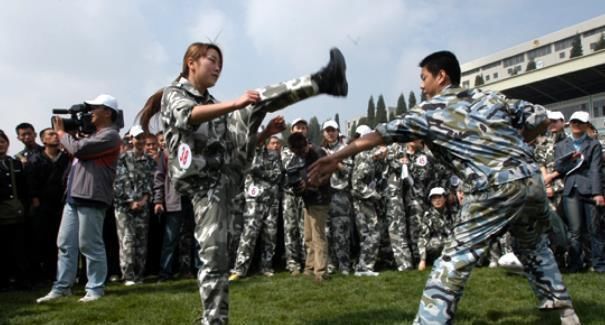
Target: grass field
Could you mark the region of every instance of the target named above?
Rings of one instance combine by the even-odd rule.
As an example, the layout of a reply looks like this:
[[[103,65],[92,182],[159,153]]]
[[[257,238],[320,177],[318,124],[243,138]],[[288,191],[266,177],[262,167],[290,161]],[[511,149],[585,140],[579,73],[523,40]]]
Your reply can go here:
[[[428,273],[387,271],[375,278],[361,278],[338,275],[320,285],[316,284],[308,276],[292,277],[287,273],[278,273],[272,278],[253,276],[231,285],[230,324],[410,324],[416,312],[421,292]],[[39,288],[30,292],[6,292],[0,294],[0,324],[193,324],[200,318],[200,303],[196,282],[192,280],[179,280],[158,284],[152,283],[131,287],[125,287],[119,284],[109,284],[105,298],[93,303],[83,304],[77,301],[83,294],[83,288],[78,286],[73,296],[43,305],[35,305],[35,298],[47,293],[49,287]],[[535,308],[536,302],[525,279],[497,269],[476,269],[471,276],[457,313],[456,324],[559,324],[558,313],[542,313]],[[605,324],[605,276],[592,273],[566,275],[564,279],[570,290],[578,313],[584,324]]]

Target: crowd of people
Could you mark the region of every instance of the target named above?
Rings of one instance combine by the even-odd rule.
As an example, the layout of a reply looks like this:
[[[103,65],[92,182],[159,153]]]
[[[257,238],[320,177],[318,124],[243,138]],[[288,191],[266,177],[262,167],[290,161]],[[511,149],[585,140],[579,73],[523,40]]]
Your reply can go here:
[[[338,50],[331,50],[331,62],[318,73],[256,91],[249,91],[234,101],[219,103],[206,90],[215,84],[223,64],[221,49],[211,44],[194,43],[187,51],[181,73],[175,82],[152,96],[141,113],[139,122],[120,140],[113,124],[118,102],[106,94],[85,103],[91,105],[96,132],[80,139],[65,131],[61,121],[38,132],[42,145],[37,145],[35,127],[25,122],[16,127],[17,136],[25,147],[13,158],[8,155],[9,138],[0,130],[0,198],[2,202],[0,230],[5,264],[0,279],[2,289],[29,288],[34,283],[54,280],[53,289],[39,303],[69,295],[77,274],[88,279],[83,303],[103,297],[105,281],[122,281],[125,286],[199,275],[205,321],[226,321],[227,284],[252,274],[255,264],[260,274],[270,277],[281,267],[293,275],[311,276],[318,284],[329,279],[331,274],[378,277],[381,270],[423,271],[434,262],[437,269],[478,264],[537,270],[515,238],[526,234],[517,220],[532,211],[519,209],[513,219],[498,217],[501,212],[532,201],[530,193],[519,199],[513,181],[522,179],[546,193],[550,207],[536,213],[547,217],[531,221],[545,230],[559,268],[568,272],[594,271],[605,274],[605,183],[602,147],[586,112],[576,112],[570,117],[568,135],[564,116],[559,112],[547,112],[548,130],[527,138],[526,144],[505,145],[514,136],[494,133],[495,146],[485,150],[481,137],[456,148],[456,141],[489,130],[499,131],[498,126],[483,120],[467,133],[440,132],[453,125],[437,112],[457,96],[461,108],[465,97],[481,98],[486,95],[457,88],[460,72],[443,63],[449,56],[443,53],[421,65],[423,69],[423,90],[430,96],[407,116],[373,130],[366,125],[358,126],[352,139],[347,139],[334,119],[323,122],[321,145],[307,140],[308,122],[302,117],[287,123],[280,115],[269,121],[264,129],[258,130],[265,115],[318,93],[344,97],[347,92],[344,59]],[[493,168],[488,153],[495,155],[508,174],[489,174],[486,166]],[[159,111],[163,131],[154,134],[149,131],[149,120]],[[382,137],[353,155],[347,148],[376,136]],[[321,166],[340,153],[328,173],[318,172]],[[530,116],[513,112],[519,130]],[[435,320],[421,310],[416,320]],[[563,289],[555,302],[570,301]],[[532,171],[533,165],[518,162],[535,160],[540,170]],[[528,103],[515,103],[510,105],[528,111]],[[287,140],[280,135],[287,124],[290,130]],[[418,117],[433,113],[428,123]],[[490,118],[503,120],[496,109]],[[472,244],[471,253],[459,247]],[[469,215],[484,217],[479,222]],[[460,298],[451,292],[453,302]],[[438,69],[424,71],[437,64]]]

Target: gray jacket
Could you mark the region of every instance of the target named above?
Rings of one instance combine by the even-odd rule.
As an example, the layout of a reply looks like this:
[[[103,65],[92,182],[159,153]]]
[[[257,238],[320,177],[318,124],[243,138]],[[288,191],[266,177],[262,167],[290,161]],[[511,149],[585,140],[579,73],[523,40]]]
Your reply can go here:
[[[117,163],[120,152],[121,139],[117,131],[113,128],[104,128],[92,134],[88,137],[79,140],[67,133],[62,136],[60,141],[68,153],[74,157],[68,179],[68,191],[70,196],[77,199],[82,199],[100,202],[111,206],[113,198],[113,183],[115,178]]]
[[[164,205],[167,212],[176,212],[181,211],[181,195],[176,190],[170,176],[167,172],[168,164],[168,155],[165,151],[161,151],[159,157],[156,170],[154,174],[154,181],[153,190],[154,194],[153,199],[154,204],[160,203]]]
[[[594,140],[587,137],[580,146],[580,151],[584,158],[582,165],[568,175],[565,175],[566,171],[562,163],[564,159],[558,159],[571,152],[576,151],[573,144],[573,139],[569,137],[555,144],[555,169],[561,174],[564,179],[564,189],[563,194],[568,197],[571,193],[572,189],[576,189],[579,194],[587,196],[594,196],[602,193],[601,182],[601,145],[598,140]]]

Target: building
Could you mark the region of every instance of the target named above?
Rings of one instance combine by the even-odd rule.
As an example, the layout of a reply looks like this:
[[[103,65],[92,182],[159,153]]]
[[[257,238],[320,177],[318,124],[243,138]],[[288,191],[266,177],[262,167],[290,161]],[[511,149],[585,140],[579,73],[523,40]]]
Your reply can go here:
[[[580,110],[589,112],[593,123],[602,134],[605,128],[605,49],[600,48],[605,42],[605,15],[594,18],[487,56],[462,64],[461,85],[465,87],[477,87],[499,91],[512,98],[519,98],[543,105],[552,110],[560,110],[567,119],[574,112]],[[576,51],[581,46],[582,55],[572,56],[575,41]]]

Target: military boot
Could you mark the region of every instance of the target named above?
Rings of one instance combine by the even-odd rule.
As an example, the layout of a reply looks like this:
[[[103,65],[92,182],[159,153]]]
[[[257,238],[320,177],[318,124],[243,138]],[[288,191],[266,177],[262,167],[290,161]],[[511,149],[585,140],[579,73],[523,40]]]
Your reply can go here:
[[[312,75],[311,78],[318,86],[320,94],[321,93],[342,97],[346,97],[348,93],[348,84],[346,78],[346,64],[344,56],[338,48],[332,48],[330,51],[330,60],[328,64],[318,72]]]

